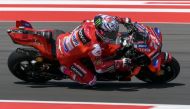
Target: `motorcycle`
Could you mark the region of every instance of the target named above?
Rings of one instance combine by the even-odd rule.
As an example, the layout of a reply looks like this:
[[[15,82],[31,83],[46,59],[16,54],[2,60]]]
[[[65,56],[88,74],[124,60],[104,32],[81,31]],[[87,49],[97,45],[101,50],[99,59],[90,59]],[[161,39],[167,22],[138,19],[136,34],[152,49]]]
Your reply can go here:
[[[166,83],[171,81],[175,79],[178,75],[180,71],[180,66],[177,60],[169,53],[162,51],[162,34],[158,28],[149,27],[139,23],[133,23],[133,31],[132,35],[127,32],[123,32],[120,37],[119,42],[125,45],[126,42],[130,40],[131,43],[130,46],[124,46],[115,53],[114,59],[120,59],[124,57],[131,59],[131,65],[130,69],[126,70],[125,73],[120,73],[116,72],[99,74],[94,71],[97,76],[97,81],[109,81],[113,80],[126,81],[131,78],[135,76],[140,80],[149,83]],[[17,49],[11,53],[8,59],[8,67],[11,73],[15,76],[21,80],[28,82],[33,82],[37,83],[46,82],[53,79],[58,80],[66,79],[69,78],[60,71],[60,64],[56,56],[56,49],[59,49],[56,46],[56,40],[60,35],[64,35],[66,33],[61,30],[56,30],[52,29],[48,30],[47,29],[41,30],[35,30],[29,22],[22,20],[18,20],[20,21],[16,21],[16,26],[8,29],[7,32],[10,37],[15,44],[19,44],[24,46],[28,46],[31,48],[24,48],[22,47]],[[92,62],[87,58],[81,60],[81,62],[89,68],[94,69]]]

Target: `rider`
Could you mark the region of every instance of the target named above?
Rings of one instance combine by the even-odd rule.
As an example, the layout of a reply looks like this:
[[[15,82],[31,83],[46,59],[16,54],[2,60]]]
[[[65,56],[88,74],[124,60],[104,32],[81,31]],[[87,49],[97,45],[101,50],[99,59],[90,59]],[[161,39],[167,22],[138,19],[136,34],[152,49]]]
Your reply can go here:
[[[93,63],[95,69],[97,73],[112,72],[116,70],[117,69],[121,69],[127,67],[129,63],[130,65],[130,60],[124,58],[120,60],[113,60],[105,61],[102,56],[105,52],[109,51],[110,53],[111,49],[109,45],[109,44],[113,44],[118,36],[119,26],[119,24],[123,24],[125,26],[129,24],[131,24],[131,22],[130,18],[122,18],[114,16],[104,15],[100,14],[94,17],[94,21],[86,20],[79,26],[72,31],[71,33],[67,33],[64,35],[59,36],[57,42],[57,57],[59,60],[61,65],[61,70],[64,74],[68,75],[71,79],[78,82],[82,84],[93,85],[96,83],[96,77],[93,72],[93,70],[88,68],[83,64],[81,63],[80,59],[88,57]]]

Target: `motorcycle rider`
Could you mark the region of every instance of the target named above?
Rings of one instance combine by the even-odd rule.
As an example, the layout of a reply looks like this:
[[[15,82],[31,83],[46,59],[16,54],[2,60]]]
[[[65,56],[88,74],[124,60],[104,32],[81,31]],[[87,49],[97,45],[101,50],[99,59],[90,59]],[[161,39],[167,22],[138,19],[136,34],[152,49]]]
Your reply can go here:
[[[98,15],[94,17],[94,21],[86,20],[79,26],[72,31],[71,33],[66,33],[63,37],[63,35],[59,36],[56,43],[58,48],[56,51],[57,51],[57,58],[58,58],[61,65],[62,65],[60,69],[63,73],[67,75],[73,80],[78,82],[82,84],[86,84],[91,86],[95,84],[96,82],[96,77],[92,69],[87,68],[84,64],[81,63],[80,59],[88,57],[93,63],[95,69],[97,73],[112,72],[116,70],[117,69],[122,69],[126,67],[130,64],[130,60],[125,58],[124,58],[120,60],[113,60],[105,61],[102,56],[108,51],[110,52],[111,50],[109,44],[113,44],[118,36],[119,26],[119,24],[124,24],[122,25],[126,26],[132,23],[131,22],[130,18],[121,18],[116,16],[112,16],[99,14],[100,15]]]

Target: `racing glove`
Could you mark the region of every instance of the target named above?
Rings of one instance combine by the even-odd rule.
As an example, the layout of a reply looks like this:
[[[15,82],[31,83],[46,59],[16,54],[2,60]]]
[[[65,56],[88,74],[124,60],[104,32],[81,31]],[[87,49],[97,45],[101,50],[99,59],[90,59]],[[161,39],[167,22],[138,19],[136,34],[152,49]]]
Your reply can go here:
[[[115,61],[115,69],[118,69],[128,67],[131,65],[131,59],[127,58],[122,58],[124,59],[116,60]]]
[[[121,44],[123,47],[130,48],[128,47],[132,46],[133,42],[133,36],[131,35],[127,37],[121,38]]]
[[[121,18],[116,16],[115,18],[119,23],[123,24],[126,29],[127,29],[127,32],[130,36],[133,32],[133,24],[130,18],[126,17],[127,18]]]
[[[131,19],[127,17],[125,18],[121,18],[117,16],[115,16],[115,18],[119,23],[124,24],[131,24]]]
[[[125,27],[127,27],[131,25],[132,25],[131,19],[129,18],[123,18],[124,22],[125,23],[123,23]]]

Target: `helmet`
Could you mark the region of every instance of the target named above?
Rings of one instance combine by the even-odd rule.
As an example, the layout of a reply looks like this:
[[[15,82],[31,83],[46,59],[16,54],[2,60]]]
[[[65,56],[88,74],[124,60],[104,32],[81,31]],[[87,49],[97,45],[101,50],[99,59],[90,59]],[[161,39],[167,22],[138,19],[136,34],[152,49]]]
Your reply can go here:
[[[115,19],[114,17],[106,15],[97,15],[99,16],[95,16],[94,21],[95,26],[96,30],[96,34],[98,38],[107,43],[114,43],[116,41],[118,30],[119,32],[119,24]]]

